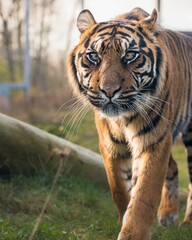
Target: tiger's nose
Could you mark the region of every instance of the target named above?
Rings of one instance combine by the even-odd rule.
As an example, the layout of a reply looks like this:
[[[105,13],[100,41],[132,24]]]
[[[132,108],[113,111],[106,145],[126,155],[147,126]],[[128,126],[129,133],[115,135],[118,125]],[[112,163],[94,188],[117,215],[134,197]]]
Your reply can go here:
[[[101,84],[99,88],[100,88],[100,92],[101,90],[107,97],[112,98],[115,94],[121,90],[121,86],[117,85],[119,84],[106,83],[105,84]]]

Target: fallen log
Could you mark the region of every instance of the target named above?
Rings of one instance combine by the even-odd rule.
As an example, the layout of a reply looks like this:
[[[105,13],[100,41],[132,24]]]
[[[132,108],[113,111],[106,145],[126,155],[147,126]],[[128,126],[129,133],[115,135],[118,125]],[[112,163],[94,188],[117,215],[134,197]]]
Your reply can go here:
[[[82,147],[39,129],[33,126],[0,113],[0,173],[8,170],[11,173],[34,174],[43,171],[55,171],[59,164],[59,160],[65,148],[69,149],[69,155],[65,162],[64,171],[68,172],[69,171],[74,174],[82,174],[95,183],[103,184],[107,186],[107,180],[105,171],[103,161],[100,155],[92,151]]]

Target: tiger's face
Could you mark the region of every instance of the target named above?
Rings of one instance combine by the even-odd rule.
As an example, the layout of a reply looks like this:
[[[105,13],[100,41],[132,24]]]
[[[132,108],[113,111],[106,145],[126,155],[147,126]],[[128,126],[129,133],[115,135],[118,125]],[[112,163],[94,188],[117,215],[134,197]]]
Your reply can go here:
[[[162,65],[163,54],[157,42],[155,34],[152,29],[156,20],[156,12],[142,20],[118,19],[97,24],[92,15],[88,10],[84,10],[79,16],[78,21],[78,27],[82,33],[80,43],[72,52],[70,58],[70,63],[71,64],[76,87],[75,91],[79,94],[84,95],[86,100],[90,102],[93,107],[108,116],[118,116],[124,114],[128,114],[141,111],[145,105],[151,103],[151,96],[156,95],[162,89],[162,85],[159,72]]]

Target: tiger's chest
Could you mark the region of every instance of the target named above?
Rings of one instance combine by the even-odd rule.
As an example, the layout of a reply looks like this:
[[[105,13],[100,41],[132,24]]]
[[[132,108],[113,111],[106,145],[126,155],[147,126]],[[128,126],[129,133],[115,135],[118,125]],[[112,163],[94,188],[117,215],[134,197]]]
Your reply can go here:
[[[110,140],[109,142],[113,145],[115,145],[115,150],[120,152],[122,156],[123,155],[122,151],[126,151],[130,153],[130,154],[133,158],[137,158],[140,154],[142,152],[146,149],[147,146],[153,142],[154,138],[151,134],[144,135],[138,134],[142,128],[143,126],[141,121],[136,120],[132,122],[128,121],[124,118],[119,118],[117,119],[110,119],[107,121],[108,131],[109,129]],[[122,146],[123,145],[126,147],[122,148]]]

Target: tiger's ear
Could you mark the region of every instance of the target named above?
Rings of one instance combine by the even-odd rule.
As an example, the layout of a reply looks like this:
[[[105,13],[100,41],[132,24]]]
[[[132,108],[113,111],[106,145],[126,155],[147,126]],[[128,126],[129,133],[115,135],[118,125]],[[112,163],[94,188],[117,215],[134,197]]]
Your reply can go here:
[[[140,24],[145,27],[149,29],[152,29],[154,26],[157,20],[157,15],[158,17],[157,10],[155,9],[153,9],[152,13],[148,17],[143,20],[140,21]]]
[[[82,33],[86,30],[93,26],[95,23],[96,25],[96,22],[92,14],[89,10],[82,10],[77,19],[77,26],[80,32]]]

